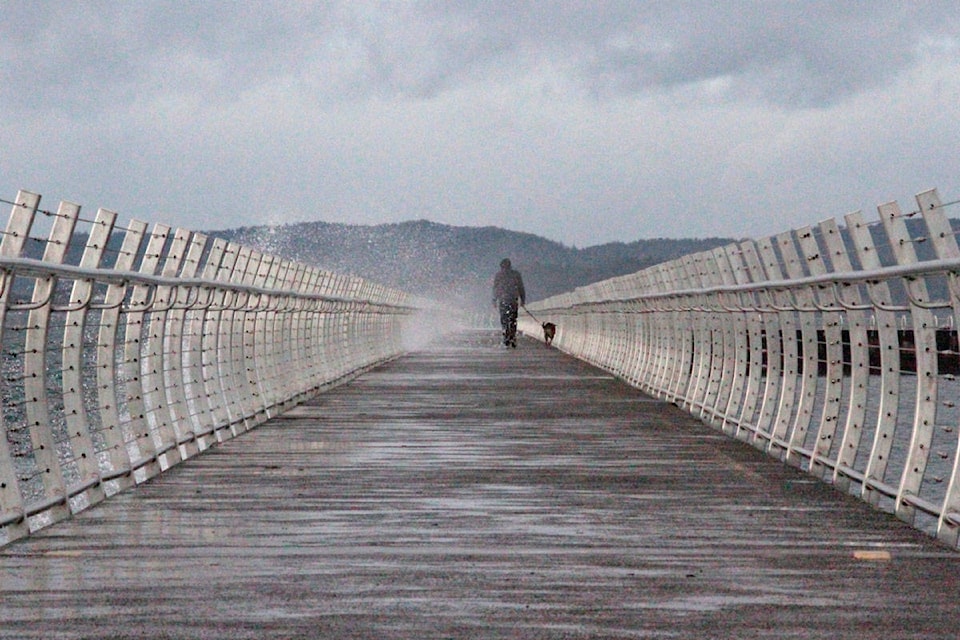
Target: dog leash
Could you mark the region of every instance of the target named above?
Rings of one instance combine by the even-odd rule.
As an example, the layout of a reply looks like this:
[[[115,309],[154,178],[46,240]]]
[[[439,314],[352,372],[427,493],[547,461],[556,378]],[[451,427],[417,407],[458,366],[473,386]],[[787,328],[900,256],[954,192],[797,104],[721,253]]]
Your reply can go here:
[[[521,305],[524,311],[528,314],[529,314],[532,319],[539,324],[541,324],[539,320],[527,309],[525,305]]]

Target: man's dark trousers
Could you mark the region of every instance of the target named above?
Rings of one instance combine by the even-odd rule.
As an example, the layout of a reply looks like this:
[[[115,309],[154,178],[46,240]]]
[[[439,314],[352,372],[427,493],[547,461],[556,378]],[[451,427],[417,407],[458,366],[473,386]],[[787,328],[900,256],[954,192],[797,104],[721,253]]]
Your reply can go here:
[[[518,303],[515,301],[500,301],[498,306],[499,308],[500,318],[503,335],[503,344],[507,346],[516,347],[516,338],[518,311]]]

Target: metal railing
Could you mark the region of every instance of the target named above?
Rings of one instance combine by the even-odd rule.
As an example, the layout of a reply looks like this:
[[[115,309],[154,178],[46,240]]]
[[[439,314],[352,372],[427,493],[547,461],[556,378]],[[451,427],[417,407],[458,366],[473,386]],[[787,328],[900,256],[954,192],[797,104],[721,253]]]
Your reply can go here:
[[[904,214],[896,202],[879,206],[880,221],[868,224],[860,212],[768,238],[747,240],[598,283],[530,305],[537,318],[558,324],[555,346],[613,373],[640,389],[674,403],[732,437],[751,444],[895,515],[956,548],[960,531],[960,479],[957,472],[960,429],[960,348],[955,327],[960,316],[960,250],[945,209],[958,203],[942,204],[935,189],[917,195],[918,210]],[[534,320],[524,316],[520,329],[532,336],[542,335]]]
[[[4,434],[0,438],[0,545],[61,520],[221,442],[250,429],[319,390],[402,353],[404,326],[427,321],[423,302],[377,284],[295,263],[201,234],[157,224],[148,234],[146,223],[135,221],[120,229],[115,213],[101,208],[92,221],[81,218],[79,205],[63,202],[56,212],[39,210],[40,196],[22,190],[17,196],[0,243],[0,383]],[[44,224],[50,228],[47,237],[32,237]]]

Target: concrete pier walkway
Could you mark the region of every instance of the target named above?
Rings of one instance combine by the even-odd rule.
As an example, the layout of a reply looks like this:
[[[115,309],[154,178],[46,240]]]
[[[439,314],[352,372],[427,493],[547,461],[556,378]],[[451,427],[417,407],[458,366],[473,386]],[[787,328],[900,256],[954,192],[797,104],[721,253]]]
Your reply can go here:
[[[0,549],[0,638],[385,638],[691,638],[954,639],[960,636],[960,555],[892,518],[717,433],[670,405],[655,401],[598,370],[528,340],[514,350],[499,350],[494,332],[468,332],[378,368],[65,523]]]

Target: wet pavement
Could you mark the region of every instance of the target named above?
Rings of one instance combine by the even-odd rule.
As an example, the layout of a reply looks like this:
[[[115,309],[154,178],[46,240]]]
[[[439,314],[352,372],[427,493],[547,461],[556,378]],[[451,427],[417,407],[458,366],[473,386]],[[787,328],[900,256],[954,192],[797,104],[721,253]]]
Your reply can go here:
[[[960,638],[960,555],[896,520],[711,430],[678,409],[652,399],[587,365],[527,340],[516,350],[498,349],[493,332],[455,334],[429,349],[388,363],[85,513],[0,550],[0,638],[401,638],[824,638]]]

